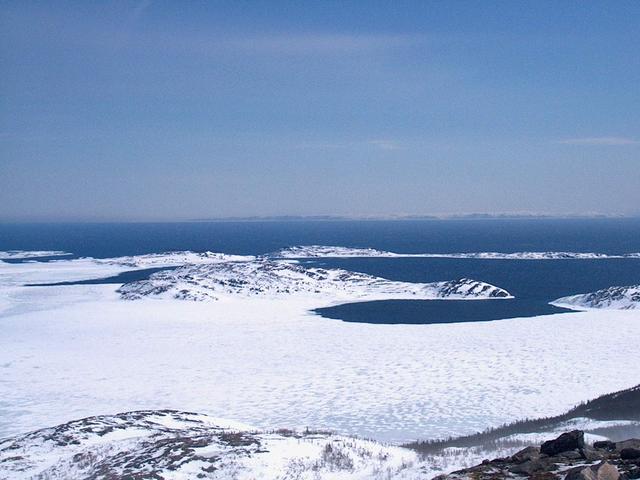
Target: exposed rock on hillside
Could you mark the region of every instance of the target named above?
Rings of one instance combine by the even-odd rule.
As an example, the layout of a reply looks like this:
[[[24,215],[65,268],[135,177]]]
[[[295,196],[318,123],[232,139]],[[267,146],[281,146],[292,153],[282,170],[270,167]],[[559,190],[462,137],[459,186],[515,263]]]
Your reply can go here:
[[[508,457],[484,461],[479,465],[437,477],[438,480],[480,480],[489,479],[493,480],[517,478],[580,480],[615,480],[640,478],[640,440],[634,439],[618,442],[602,441],[594,443],[593,447],[585,444],[583,431],[576,430],[564,433],[555,439],[544,442],[540,447],[528,447]]]

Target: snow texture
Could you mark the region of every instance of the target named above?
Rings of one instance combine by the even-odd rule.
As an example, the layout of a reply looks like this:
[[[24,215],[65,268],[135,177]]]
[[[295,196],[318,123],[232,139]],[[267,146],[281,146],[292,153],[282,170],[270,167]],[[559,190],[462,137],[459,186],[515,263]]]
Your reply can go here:
[[[108,276],[132,269],[178,262],[175,253],[162,258],[143,256],[132,259],[80,259],[0,265],[0,372],[2,395],[0,406],[0,438],[93,415],[148,409],[188,410],[244,422],[262,429],[313,427],[392,442],[468,434],[512,420],[560,414],[583,400],[638,384],[636,369],[619,367],[637,356],[639,311],[635,310],[601,310],[490,322],[420,325],[380,325],[342,322],[311,315],[310,310],[337,302],[351,301],[372,286],[388,295],[386,280],[332,271],[325,274],[293,264],[242,257],[244,262],[199,254],[169,278],[169,290],[133,301],[123,301],[117,285],[82,285],[25,287],[25,283],[49,283]],[[187,282],[187,272],[204,274],[194,278],[199,289],[210,268],[225,281],[257,275],[252,287],[264,289],[255,295],[247,295],[247,285],[207,288],[219,301],[187,302],[174,299],[180,289],[174,281]],[[328,286],[318,294],[312,288],[320,288],[319,275],[327,275]],[[293,292],[280,291],[283,285],[297,289]]]

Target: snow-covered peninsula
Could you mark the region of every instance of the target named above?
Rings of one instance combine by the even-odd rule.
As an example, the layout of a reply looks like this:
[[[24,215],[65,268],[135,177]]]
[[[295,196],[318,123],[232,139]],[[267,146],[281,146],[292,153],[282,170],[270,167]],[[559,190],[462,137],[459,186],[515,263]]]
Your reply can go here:
[[[123,298],[131,300],[147,297],[159,297],[196,300],[216,300],[222,298],[268,298],[317,297],[332,303],[354,301],[392,299],[501,299],[512,298],[506,290],[480,281],[463,279],[431,283],[414,283],[393,281],[361,273],[339,269],[307,268],[298,264],[263,259],[254,261],[233,261],[185,266],[179,269],[155,273],[148,279],[123,285],[119,290]]]
[[[601,309],[628,310],[640,309],[640,285],[633,285],[631,286],[614,286],[589,293],[563,297],[556,300],[550,303],[557,306],[577,310]]]

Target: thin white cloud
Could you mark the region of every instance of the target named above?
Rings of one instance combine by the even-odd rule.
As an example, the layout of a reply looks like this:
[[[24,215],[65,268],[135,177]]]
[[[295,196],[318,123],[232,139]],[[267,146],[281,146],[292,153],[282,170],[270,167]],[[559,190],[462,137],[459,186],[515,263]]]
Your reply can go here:
[[[560,140],[558,143],[570,145],[601,146],[620,146],[640,144],[640,141],[630,138],[624,137],[607,136],[603,137],[596,137],[574,138]]]

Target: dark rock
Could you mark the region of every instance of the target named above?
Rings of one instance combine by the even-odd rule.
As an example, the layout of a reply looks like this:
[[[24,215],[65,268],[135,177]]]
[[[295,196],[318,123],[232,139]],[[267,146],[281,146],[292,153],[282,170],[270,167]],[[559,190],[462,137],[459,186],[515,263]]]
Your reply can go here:
[[[609,441],[610,440],[607,440],[603,441],[598,441],[594,442],[593,447],[597,449],[608,450],[612,451],[615,450],[616,446],[615,442]]]
[[[620,458],[624,460],[631,460],[640,459],[640,449],[636,448],[623,448],[620,452]]]
[[[529,480],[558,480],[559,477],[554,473],[546,471],[544,472],[536,472],[529,476]]]
[[[640,449],[634,446],[640,444],[640,440],[634,439],[616,443],[610,442],[599,442],[596,448],[584,444],[583,432],[575,430],[546,443],[541,448],[531,447],[524,448],[510,457],[485,461],[480,465],[457,471],[441,477],[437,480],[516,480],[520,479],[535,480],[627,480],[640,479]]]
[[[557,454],[556,456],[563,460],[579,460],[584,459],[584,454],[583,456],[582,450],[576,449],[572,450],[568,450]]]
[[[504,458],[500,457],[498,458],[493,459],[489,462],[492,464],[502,464],[507,463],[509,459],[508,458]]]
[[[529,476],[535,473],[545,471],[549,469],[552,463],[547,459],[542,459],[538,458],[536,459],[528,460],[518,464],[509,467],[509,472],[516,474],[523,474]]]
[[[533,446],[529,446],[511,456],[511,461],[515,463],[521,463],[532,460],[538,459],[540,456],[540,448]]]
[[[580,466],[582,467],[576,467],[569,470],[565,476],[564,480],[595,480],[595,477],[590,467]]]
[[[540,452],[550,456],[553,456],[563,452],[584,448],[585,445],[584,440],[584,432],[579,430],[575,430],[570,432],[564,433],[557,438],[553,440],[546,441],[541,445]]]

